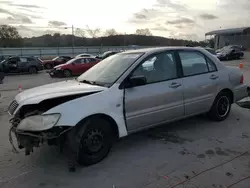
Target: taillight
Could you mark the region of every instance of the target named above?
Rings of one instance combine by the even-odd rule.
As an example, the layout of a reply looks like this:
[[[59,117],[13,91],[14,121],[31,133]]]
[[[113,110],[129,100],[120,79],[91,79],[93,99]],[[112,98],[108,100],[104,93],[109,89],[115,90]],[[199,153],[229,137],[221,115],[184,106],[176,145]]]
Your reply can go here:
[[[242,75],[240,80],[240,84],[243,84],[244,82],[244,76]]]

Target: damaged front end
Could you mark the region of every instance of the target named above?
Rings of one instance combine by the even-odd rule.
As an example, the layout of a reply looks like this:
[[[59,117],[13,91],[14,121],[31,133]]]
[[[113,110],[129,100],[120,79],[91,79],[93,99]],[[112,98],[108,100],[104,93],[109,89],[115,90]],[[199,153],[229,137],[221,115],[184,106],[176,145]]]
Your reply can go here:
[[[23,119],[17,118],[15,117],[10,120],[11,126],[9,135],[9,139],[14,151],[17,152],[17,150],[13,142],[12,136],[11,132],[15,134],[17,140],[17,144],[19,149],[25,149],[25,155],[29,155],[33,150],[34,147],[38,147],[44,143],[48,142],[48,145],[57,145],[61,147],[62,149],[65,141],[65,134],[73,127],[54,127],[56,121],[53,121],[52,116],[56,117],[56,118],[61,115],[57,114],[52,114],[50,115],[35,115],[29,116]],[[51,122],[50,124],[48,123]]]
[[[48,99],[40,102],[41,103],[35,104],[25,105],[19,108],[19,104],[15,99],[10,105],[8,111],[10,115],[14,115],[14,118],[10,119],[11,126],[9,134],[9,139],[14,151],[17,152],[17,150],[13,144],[12,133],[16,136],[19,149],[25,149],[26,156],[31,153],[34,147],[37,147],[46,142],[50,145],[59,145],[61,149],[64,147],[65,138],[68,131],[74,127],[67,126],[55,126],[60,118],[61,114],[59,113],[47,114],[43,114],[52,108],[66,102],[85,96],[95,93],[96,92],[88,92],[90,93],[85,93],[66,96],[55,98]]]

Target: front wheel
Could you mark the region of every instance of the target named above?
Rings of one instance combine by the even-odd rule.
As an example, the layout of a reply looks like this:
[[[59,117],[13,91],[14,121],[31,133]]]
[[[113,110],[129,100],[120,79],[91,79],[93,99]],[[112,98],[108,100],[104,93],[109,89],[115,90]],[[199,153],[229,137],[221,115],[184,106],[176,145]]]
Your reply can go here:
[[[70,77],[72,74],[73,73],[69,70],[65,70],[64,69],[63,74],[65,77]]]
[[[35,67],[30,67],[29,69],[29,73],[32,74],[36,74],[37,72],[37,68]]]
[[[78,150],[77,161],[80,165],[90,165],[95,164],[104,159],[108,154],[112,146],[114,135],[109,122],[103,119],[98,119],[91,121],[87,126],[83,134],[82,134]]]
[[[48,63],[46,65],[45,63],[45,68],[48,69],[52,69],[53,65],[52,67],[52,64]]]
[[[210,118],[217,121],[221,121],[225,120],[228,116],[230,112],[231,108],[232,100],[229,93],[227,92],[221,92],[216,98],[211,109],[210,110],[208,114]]]

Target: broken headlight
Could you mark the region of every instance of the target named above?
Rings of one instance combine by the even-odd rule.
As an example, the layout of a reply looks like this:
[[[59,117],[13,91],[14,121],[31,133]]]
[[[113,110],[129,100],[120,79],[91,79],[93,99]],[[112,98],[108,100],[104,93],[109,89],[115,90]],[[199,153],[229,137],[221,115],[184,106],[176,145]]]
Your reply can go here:
[[[24,131],[44,131],[49,129],[53,127],[58,121],[60,117],[60,114],[48,114],[44,115],[38,115],[30,116],[22,120],[18,126],[17,125],[17,130]]]

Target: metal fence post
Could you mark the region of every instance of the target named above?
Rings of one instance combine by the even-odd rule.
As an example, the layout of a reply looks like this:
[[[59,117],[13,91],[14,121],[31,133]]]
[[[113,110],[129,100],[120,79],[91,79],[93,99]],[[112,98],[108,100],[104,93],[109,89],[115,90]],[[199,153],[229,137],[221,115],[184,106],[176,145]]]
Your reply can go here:
[[[40,56],[41,58],[42,56],[42,52],[41,48],[39,48]]]

